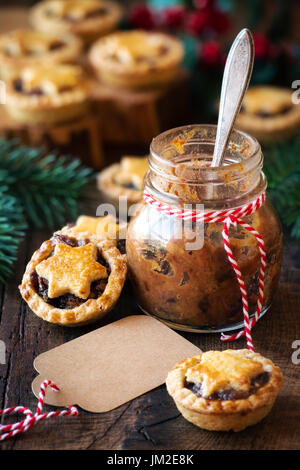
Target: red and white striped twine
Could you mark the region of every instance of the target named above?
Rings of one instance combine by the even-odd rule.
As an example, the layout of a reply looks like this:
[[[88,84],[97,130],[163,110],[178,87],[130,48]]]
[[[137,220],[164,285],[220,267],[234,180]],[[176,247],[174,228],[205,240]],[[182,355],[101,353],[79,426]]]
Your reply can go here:
[[[26,417],[26,418],[16,423],[7,425],[0,425],[0,441],[1,441],[27,431],[30,429],[40,421],[61,416],[77,416],[78,412],[77,407],[71,406],[63,410],[45,413],[42,414],[46,390],[49,385],[54,391],[59,391],[58,387],[50,380],[45,380],[41,384],[37,408],[35,414],[33,415],[32,411],[27,408],[20,406],[12,407],[0,410],[0,416],[9,415],[15,413],[23,413]]]
[[[189,211],[182,209],[177,209],[157,201],[148,193],[144,191],[144,201],[163,214],[174,216],[182,220],[189,220],[207,223],[224,223],[222,234],[225,251],[235,273],[238,281],[242,297],[244,325],[244,329],[237,333],[230,335],[221,334],[221,341],[232,341],[246,335],[247,345],[250,350],[254,351],[251,333],[252,329],[260,317],[263,303],[264,289],[264,283],[266,264],[266,253],[264,241],[259,233],[250,225],[241,218],[252,214],[264,204],[266,196],[265,191],[253,201],[243,206],[230,210],[205,212]],[[241,272],[235,259],[231,247],[229,237],[229,229],[231,224],[239,224],[246,230],[253,234],[256,238],[260,254],[261,263],[259,277],[259,288],[257,305],[255,314],[250,321],[249,313],[247,293],[244,281]]]
[[[266,263],[266,253],[264,241],[258,232],[251,226],[241,219],[255,212],[258,208],[262,206],[265,200],[265,191],[257,199],[246,205],[232,210],[204,212],[188,211],[173,208],[157,201],[148,193],[144,191],[144,200],[157,210],[165,214],[174,216],[183,220],[188,220],[201,221],[205,223],[224,223],[222,234],[225,249],[229,260],[235,272],[239,285],[242,297],[243,312],[244,320],[244,330],[231,335],[221,335],[221,341],[232,341],[246,335],[247,345],[250,350],[254,351],[251,333],[252,329],[260,317],[263,302],[264,288],[264,282]],[[253,234],[256,238],[258,246],[260,252],[261,262],[259,278],[259,291],[256,311],[254,316],[250,321],[249,316],[247,293],[244,281],[240,270],[231,250],[229,235],[229,229],[231,224],[239,224],[246,230]],[[16,423],[7,425],[0,425],[0,441],[27,431],[40,421],[61,416],[78,416],[78,411],[76,407],[72,406],[60,411],[50,412],[42,414],[44,403],[46,389],[49,385],[53,390],[58,391],[58,387],[50,380],[44,380],[41,385],[36,412],[33,416],[32,411],[27,408],[20,406],[13,407],[0,410],[0,416],[9,415],[15,413],[23,413],[26,417],[22,420]]]

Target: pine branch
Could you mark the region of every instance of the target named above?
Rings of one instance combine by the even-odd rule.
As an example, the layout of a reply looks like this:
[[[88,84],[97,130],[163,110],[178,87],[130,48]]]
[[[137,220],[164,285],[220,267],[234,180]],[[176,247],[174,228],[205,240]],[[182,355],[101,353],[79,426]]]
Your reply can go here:
[[[16,259],[19,245],[24,236],[24,232],[27,226],[23,211],[18,200],[14,197],[1,192],[0,195],[0,281],[4,282],[7,277],[11,275],[13,268],[13,263]]]
[[[92,178],[93,173],[90,169],[83,167],[77,159],[72,160],[65,157],[58,158],[53,154],[44,157],[41,150],[21,146],[15,141],[0,140],[0,281],[4,282],[11,275],[16,258],[19,245],[24,236],[28,223],[32,223],[37,227],[48,227],[61,226],[67,221],[73,220],[77,214],[77,200],[83,187]]]
[[[265,161],[264,170],[266,174],[268,182],[268,193],[284,225],[290,228],[292,237],[300,238],[300,198],[299,200],[300,191],[300,136],[286,142],[282,142],[271,147],[265,151]]]
[[[92,178],[92,172],[89,168],[82,167],[77,159],[71,160],[64,157],[57,158],[53,153],[44,158],[41,150],[19,146],[14,142],[0,140],[0,185],[6,187],[7,192],[19,200],[29,221],[39,228],[47,226],[52,228],[76,217],[76,200],[85,184]]]

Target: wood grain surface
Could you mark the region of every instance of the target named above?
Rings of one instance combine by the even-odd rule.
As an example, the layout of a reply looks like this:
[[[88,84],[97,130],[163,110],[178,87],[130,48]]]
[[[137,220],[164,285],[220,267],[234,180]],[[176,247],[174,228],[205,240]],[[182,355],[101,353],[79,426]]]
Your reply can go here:
[[[300,365],[294,365],[291,358],[293,351],[292,344],[296,339],[300,340],[299,316],[300,312],[300,246],[285,237],[284,261],[281,278],[272,308],[257,324],[253,333],[253,339],[256,350],[272,360],[282,368],[284,376],[284,385],[272,411],[261,423],[240,433],[217,433],[200,430],[185,420],[179,413],[164,385],[108,413],[94,414],[81,410],[77,418],[59,418],[41,423],[24,435],[2,442],[0,449],[145,449],[154,450],[165,449],[300,449]],[[51,235],[49,231],[30,230],[21,248],[13,276],[7,285],[0,288],[0,339],[6,343],[6,365],[0,365],[0,408],[21,404],[35,410],[36,400],[31,391],[31,383],[36,374],[33,367],[33,359],[41,353],[103,325],[128,315],[140,313],[129,284],[127,284],[115,309],[101,323],[76,329],[65,328],[46,323],[34,315],[22,300],[17,287],[20,282],[26,264],[34,250]],[[219,335],[181,334],[203,350],[228,348],[219,341]],[[99,201],[96,189],[91,188],[80,208],[83,213],[94,215]],[[245,342],[241,340],[229,346],[235,348],[245,348]],[[46,406],[45,410],[50,411],[52,407]]]
[[[272,360],[282,368],[284,376],[284,385],[272,411],[261,423],[240,433],[216,433],[200,430],[185,420],[179,413],[164,385],[108,413],[94,414],[81,410],[78,417],[59,418],[41,423],[23,435],[0,443],[0,450],[9,449],[21,450],[86,449],[117,449],[132,450],[136,449],[163,450],[176,449],[180,450],[209,449],[300,449],[300,366],[292,363],[293,342],[300,339],[300,245],[285,237],[284,260],[281,278],[272,307],[265,317],[260,320],[253,333],[253,339],[256,350]],[[139,314],[131,287],[127,284],[115,309],[101,323],[76,329],[69,329],[46,323],[34,315],[22,300],[18,289],[25,267],[33,252],[51,235],[50,231],[39,231],[30,229],[21,247],[13,275],[6,286],[0,285],[0,340],[6,344],[6,364],[0,364],[0,409],[14,405],[25,405],[34,411],[37,401],[31,391],[31,383],[36,374],[33,367],[33,359],[41,353],[108,323],[132,314]],[[220,342],[219,335],[181,334],[203,350],[228,348]],[[81,205],[81,212],[94,216],[99,202],[97,191],[92,186]],[[18,10],[17,17],[1,11],[0,20],[0,32],[24,21],[24,11]],[[241,340],[229,346],[235,348],[245,348],[245,342]],[[45,411],[51,411],[51,407],[46,406]]]

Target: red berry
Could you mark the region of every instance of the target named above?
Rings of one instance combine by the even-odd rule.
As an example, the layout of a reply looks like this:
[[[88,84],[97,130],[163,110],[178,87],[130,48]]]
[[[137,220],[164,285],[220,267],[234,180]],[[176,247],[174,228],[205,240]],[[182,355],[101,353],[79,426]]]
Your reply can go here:
[[[215,0],[194,0],[193,2],[196,9],[214,9],[215,5]]]
[[[129,15],[129,19],[132,26],[138,28],[149,29],[153,29],[155,26],[155,20],[154,15],[151,9],[146,5],[140,4],[135,4],[137,5],[133,5],[130,11]]]
[[[230,28],[231,24],[229,17],[227,14],[221,11],[217,10],[211,12],[210,19],[210,25],[212,29],[221,34],[223,34],[227,32]]]
[[[206,12],[192,12],[187,15],[186,24],[186,28],[188,32],[192,34],[197,35],[201,34],[205,28],[206,27],[208,26],[208,22],[209,16]]]
[[[184,19],[185,13],[185,8],[184,6],[176,5],[177,6],[167,8],[162,11],[162,23],[166,26],[170,28],[174,28],[179,27],[182,25]]]
[[[264,58],[268,56],[270,47],[269,42],[267,38],[264,34],[260,33],[254,33],[253,36],[255,52],[256,57],[259,58]]]
[[[220,63],[222,58],[221,49],[221,48],[220,44],[216,41],[211,40],[204,43],[202,45],[200,52],[200,57],[205,64],[208,65],[216,65]]]

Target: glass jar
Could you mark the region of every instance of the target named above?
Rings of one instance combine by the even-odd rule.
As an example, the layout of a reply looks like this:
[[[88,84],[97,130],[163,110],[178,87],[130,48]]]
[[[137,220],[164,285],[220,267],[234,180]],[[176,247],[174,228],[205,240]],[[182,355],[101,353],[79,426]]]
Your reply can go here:
[[[243,319],[241,293],[235,273],[227,257],[222,238],[223,223],[199,223],[187,221],[183,224],[179,218],[160,212],[143,200],[129,226],[126,246],[129,271],[141,309],[176,329],[201,332],[230,330],[240,327]],[[208,211],[217,211],[233,209],[253,201],[266,189],[266,179],[262,171],[263,157],[260,146],[255,139],[239,131],[233,131],[222,167],[210,167],[216,134],[216,126],[203,125],[192,125],[170,130],[161,134],[153,140],[150,149],[149,170],[145,178],[145,189],[156,201],[176,209],[192,209]],[[267,256],[264,297],[262,315],[269,308],[279,280],[282,255],[282,232],[278,218],[268,198],[259,209],[243,219],[258,231],[265,243]],[[230,226],[229,235],[232,250],[246,285],[251,316],[255,313],[258,294],[258,279],[260,267],[260,255],[255,237],[238,224]]]

